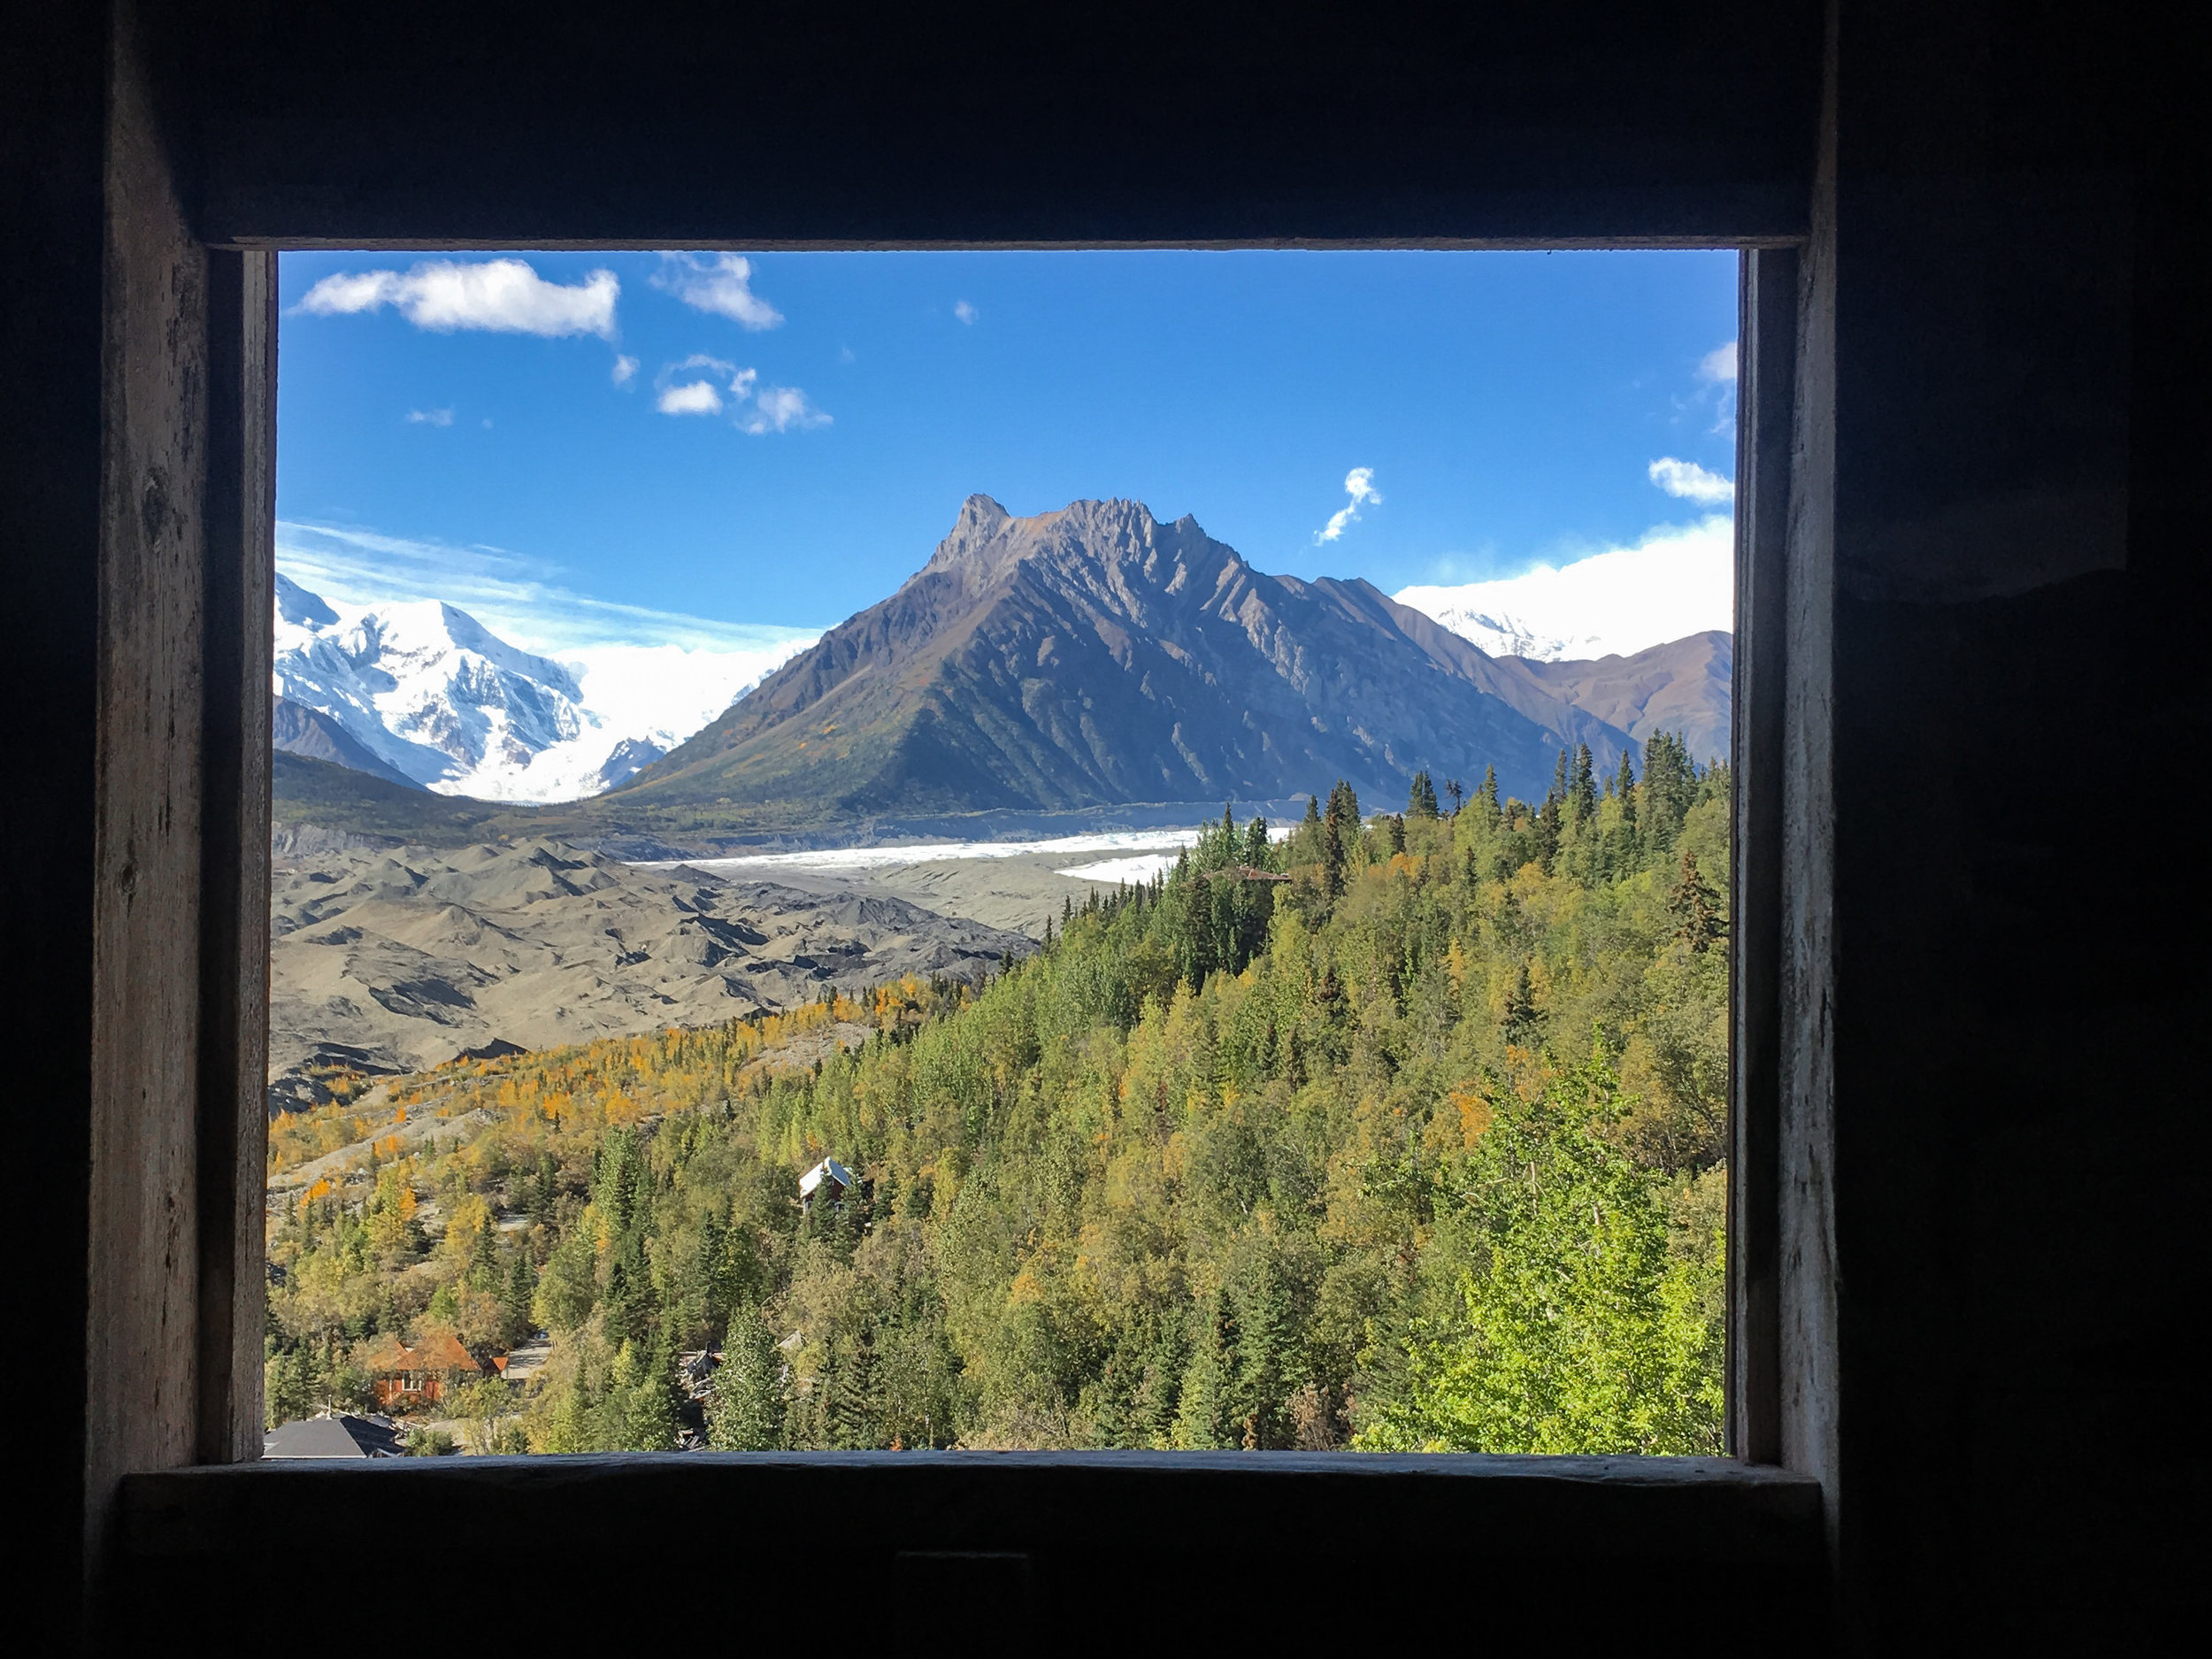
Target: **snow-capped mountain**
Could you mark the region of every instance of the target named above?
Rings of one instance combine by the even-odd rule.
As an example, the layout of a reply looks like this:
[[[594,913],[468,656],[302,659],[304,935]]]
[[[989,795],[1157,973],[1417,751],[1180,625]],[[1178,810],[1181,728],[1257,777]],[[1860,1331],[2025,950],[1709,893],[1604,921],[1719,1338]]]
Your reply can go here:
[[[1396,602],[1423,612],[1490,655],[1555,662],[1629,656],[1658,644],[1732,626],[1733,549],[1732,519],[1725,514],[1710,516],[1697,525],[1655,529],[1633,546],[1610,549],[1556,568],[1540,566],[1515,578],[1451,586],[1410,586],[1395,594]]]
[[[674,646],[595,648],[565,663],[527,652],[501,639],[468,613],[434,599],[357,607],[334,605],[280,573],[276,579],[273,688],[278,697],[321,716],[392,772],[434,792],[495,800],[559,801],[595,795],[622,782],[715,717],[770,666],[751,654],[685,651]]]

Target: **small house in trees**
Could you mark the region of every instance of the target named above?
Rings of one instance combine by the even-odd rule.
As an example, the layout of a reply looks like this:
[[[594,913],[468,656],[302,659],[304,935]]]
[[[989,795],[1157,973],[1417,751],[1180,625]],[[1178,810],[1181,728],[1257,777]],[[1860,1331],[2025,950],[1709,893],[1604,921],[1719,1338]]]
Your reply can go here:
[[[386,1411],[440,1403],[450,1388],[481,1376],[481,1367],[449,1329],[433,1328],[411,1348],[389,1333],[371,1343],[356,1362],[368,1374],[379,1407]]]
[[[826,1157],[800,1179],[800,1193],[803,1210],[810,1210],[818,1195],[833,1204],[841,1203],[854,1184],[854,1179],[849,1169],[833,1157]]]

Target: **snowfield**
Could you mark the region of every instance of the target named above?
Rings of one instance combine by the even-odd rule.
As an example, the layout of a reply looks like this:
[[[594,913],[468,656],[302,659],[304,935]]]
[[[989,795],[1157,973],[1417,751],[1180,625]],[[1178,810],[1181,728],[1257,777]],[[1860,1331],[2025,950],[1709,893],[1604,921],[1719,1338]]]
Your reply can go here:
[[[750,651],[610,643],[582,648],[562,662],[526,651],[496,636],[468,613],[435,600],[353,606],[332,604],[280,573],[276,579],[273,688],[277,695],[321,713],[398,772],[432,792],[502,801],[556,803],[595,795],[623,781],[694,733],[810,640],[801,638]]]

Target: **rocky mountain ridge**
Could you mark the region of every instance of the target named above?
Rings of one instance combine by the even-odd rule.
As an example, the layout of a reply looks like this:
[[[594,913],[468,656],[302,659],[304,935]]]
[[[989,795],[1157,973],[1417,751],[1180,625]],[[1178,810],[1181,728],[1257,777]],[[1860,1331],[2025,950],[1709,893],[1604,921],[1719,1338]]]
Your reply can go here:
[[[1269,798],[1325,789],[1340,776],[1377,801],[1400,800],[1414,770],[1473,780],[1493,764],[1508,791],[1540,795],[1560,749],[1586,741],[1606,765],[1635,740],[1363,581],[1266,575],[1187,518],[1164,525],[1135,501],[1089,501],[1026,518],[975,495],[927,563],[891,596],[832,630],[705,728],[609,797],[629,805],[716,803],[831,813],[1069,807],[1119,802]]]

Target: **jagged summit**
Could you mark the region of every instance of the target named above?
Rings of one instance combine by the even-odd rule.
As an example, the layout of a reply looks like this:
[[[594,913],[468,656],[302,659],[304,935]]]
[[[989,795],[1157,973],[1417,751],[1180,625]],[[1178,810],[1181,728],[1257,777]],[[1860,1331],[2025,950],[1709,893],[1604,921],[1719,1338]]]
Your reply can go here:
[[[1493,764],[1507,788],[1540,795],[1560,746],[1585,741],[1608,763],[1632,740],[1494,662],[1475,647],[1363,581],[1306,581],[1262,573],[1187,516],[1166,524],[1135,500],[1084,500],[1049,513],[1015,518],[988,495],[970,495],[929,561],[890,597],[837,626],[690,741],[638,775],[625,793],[643,802],[778,810],[797,819],[892,810],[942,811],[1271,797],[1325,789],[1340,776],[1382,801],[1401,800],[1412,771],[1478,778]]]

